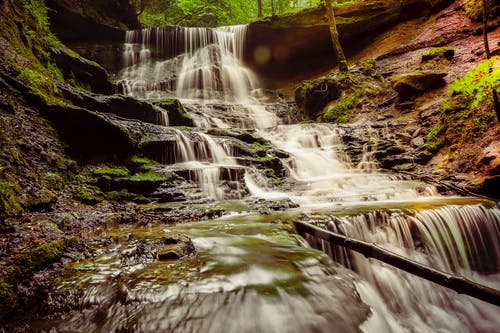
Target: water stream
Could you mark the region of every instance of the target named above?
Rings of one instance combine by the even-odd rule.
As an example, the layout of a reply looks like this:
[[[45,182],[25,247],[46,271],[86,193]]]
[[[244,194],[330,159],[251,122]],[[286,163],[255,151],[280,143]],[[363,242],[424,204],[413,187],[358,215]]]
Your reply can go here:
[[[440,270],[465,276],[500,290],[500,210],[497,203],[486,200],[440,195],[432,185],[380,171],[369,146],[358,163],[351,162],[342,139],[346,131],[355,136],[366,137],[371,144],[394,135],[387,130],[372,128],[369,123],[338,126],[334,124],[303,124],[283,125],[278,117],[267,110],[258,79],[242,62],[246,26],[236,26],[212,29],[171,27],[145,29],[127,33],[124,56],[126,65],[121,74],[125,94],[151,100],[174,96],[180,98],[199,129],[214,128],[252,129],[291,156],[285,162],[290,175],[282,189],[270,186],[265,176],[250,167],[239,165],[230,147],[223,139],[195,131],[188,135],[179,128],[176,152],[166,152],[163,161],[173,167],[196,170],[192,178],[209,199],[225,199],[224,189],[220,185],[220,170],[224,167],[243,168],[246,188],[251,196],[265,199],[288,198],[301,206],[293,214],[327,229],[373,243]],[[292,232],[281,217],[240,214],[209,222],[174,227],[190,235],[199,253],[196,263],[181,263],[176,267],[159,263],[144,263],[120,273],[118,254],[103,257],[89,266],[76,268],[80,273],[68,285],[86,283],[85,308],[101,308],[101,318],[97,321],[95,311],[86,310],[59,324],[60,331],[129,332],[356,332],[495,332],[500,325],[499,308],[451,291],[361,256],[314,239],[307,239],[311,245],[322,250],[335,261],[312,249]],[[173,230],[141,230],[151,237]],[[123,253],[128,245],[121,243],[115,253]],[[113,300],[125,293],[128,302]],[[333,262],[344,264],[346,270]]]

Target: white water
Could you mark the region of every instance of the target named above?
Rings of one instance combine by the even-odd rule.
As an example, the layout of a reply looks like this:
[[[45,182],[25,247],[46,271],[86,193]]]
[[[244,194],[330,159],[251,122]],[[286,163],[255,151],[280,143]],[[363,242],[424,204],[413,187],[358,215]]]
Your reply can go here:
[[[339,218],[340,223],[329,225],[333,230],[374,243],[433,267],[463,275],[500,289],[499,271],[500,267],[499,233],[500,215],[498,207],[486,208],[481,203],[474,205],[445,205],[455,199],[438,195],[434,186],[379,172],[377,163],[372,154],[373,147],[366,145],[360,163],[354,165],[345,152],[342,137],[343,131],[353,131],[355,136],[365,136],[372,145],[381,139],[391,138],[394,134],[365,125],[339,126],[327,124],[276,125],[280,122],[259,103],[259,84],[254,74],[242,65],[242,52],[246,29],[242,26],[212,29],[196,28],[176,28],[170,33],[160,28],[127,33],[125,56],[127,66],[122,73],[125,94],[141,98],[153,99],[176,95],[182,99],[198,127],[230,128],[235,127],[260,129],[259,133],[278,147],[290,153],[288,164],[291,176],[286,190],[279,191],[266,185],[268,179],[250,169],[245,173],[246,186],[254,196],[269,199],[287,197],[300,204],[303,210],[354,211],[359,208],[370,212],[363,214],[355,213]],[[354,269],[365,281],[356,284],[361,297],[372,309],[372,315],[360,328],[365,332],[493,332],[500,326],[498,308],[450,291],[360,256],[322,244],[323,249],[337,260]],[[173,161],[176,167],[196,170],[193,178],[209,198],[224,199],[224,189],[219,186],[221,166],[237,166],[228,147],[204,134],[186,134],[179,130]],[[481,265],[489,260],[488,270]],[[165,152],[169,157],[165,159],[170,161],[172,152]],[[415,210],[419,205],[427,209]]]

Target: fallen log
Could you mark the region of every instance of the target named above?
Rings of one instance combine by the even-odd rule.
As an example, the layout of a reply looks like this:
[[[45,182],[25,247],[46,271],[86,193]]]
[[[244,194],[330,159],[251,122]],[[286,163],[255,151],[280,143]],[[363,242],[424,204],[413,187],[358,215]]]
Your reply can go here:
[[[401,256],[395,253],[382,248],[374,244],[350,238],[315,226],[304,222],[294,221],[295,227],[298,233],[302,235],[307,234],[326,241],[336,245],[344,247],[362,254],[366,257],[376,259],[409,273],[420,277],[455,291],[461,294],[465,294],[500,307],[500,291],[480,284],[463,277],[445,273]]]

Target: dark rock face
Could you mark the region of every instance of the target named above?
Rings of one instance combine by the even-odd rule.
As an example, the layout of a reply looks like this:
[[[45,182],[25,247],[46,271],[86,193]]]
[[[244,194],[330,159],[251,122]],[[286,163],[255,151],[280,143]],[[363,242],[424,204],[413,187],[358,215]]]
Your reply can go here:
[[[100,66],[96,63],[90,61],[75,54],[65,47],[52,50],[52,57],[55,61],[57,65],[63,72],[64,77],[74,76],[75,80],[84,85],[89,86],[92,90],[94,92],[108,95],[113,93],[114,88],[110,81],[107,72]]]
[[[305,10],[298,13],[272,18],[268,18],[250,24],[245,50],[245,60],[248,65],[266,80],[269,86],[275,85],[274,81],[281,79],[285,80],[306,74],[310,75],[319,72],[334,65],[336,61],[331,44],[329,30],[322,6],[317,8]],[[452,2],[448,0],[436,1],[432,3],[424,0],[409,0],[405,1],[389,0],[377,1],[371,0],[361,2],[354,5],[344,6],[335,10],[336,21],[342,46],[347,56],[354,54],[365,46],[376,36],[385,29],[405,19],[424,15],[442,8]]]
[[[52,31],[67,45],[86,58],[94,60],[110,71],[115,71],[121,68],[121,59],[122,45],[126,31],[140,27],[134,8],[130,5],[128,0],[113,0],[109,1],[89,0],[47,0],[46,4],[50,9],[49,13]]]

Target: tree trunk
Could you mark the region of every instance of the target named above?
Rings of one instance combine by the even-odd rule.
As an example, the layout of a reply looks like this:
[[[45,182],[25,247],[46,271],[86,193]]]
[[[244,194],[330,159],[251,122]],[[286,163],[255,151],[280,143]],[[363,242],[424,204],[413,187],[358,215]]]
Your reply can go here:
[[[340,44],[338,33],[336,25],[334,13],[331,0],[324,0],[326,15],[328,19],[329,26],[332,43],[338,62],[339,66],[339,70],[342,72],[348,72],[348,68],[346,59],[342,48]]]
[[[487,32],[487,23],[488,17],[487,4],[487,0],[482,0],[482,14],[483,28],[484,44],[486,55],[488,59],[492,56],[491,55],[489,47]]]
[[[294,222],[297,232],[301,235],[309,234],[314,237],[362,254],[366,257],[374,258],[402,270],[463,294],[465,294],[495,305],[500,306],[500,291],[474,282],[465,278],[445,273],[405,258],[397,254],[372,244],[361,241],[328,231],[307,223],[297,221]]]
[[[257,17],[260,18],[262,17],[262,0],[257,0],[258,4],[258,10]]]
[[[271,16],[274,17],[275,15],[275,11],[274,0],[271,0]]]

